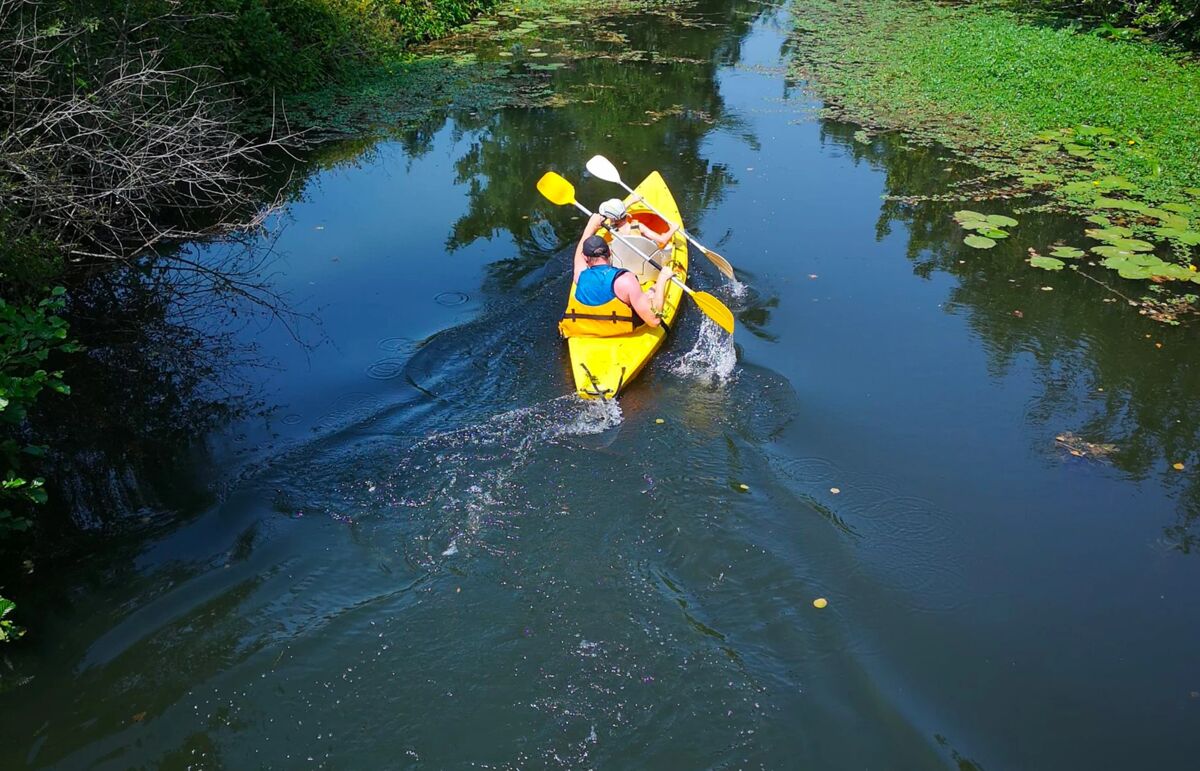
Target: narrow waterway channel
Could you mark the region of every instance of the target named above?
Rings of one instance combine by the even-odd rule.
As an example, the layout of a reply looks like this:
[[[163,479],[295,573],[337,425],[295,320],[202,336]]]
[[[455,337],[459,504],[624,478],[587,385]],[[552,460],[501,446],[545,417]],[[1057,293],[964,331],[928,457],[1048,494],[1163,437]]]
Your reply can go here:
[[[1027,214],[1010,247],[983,254],[963,247],[950,202],[902,203],[881,198],[938,193],[974,172],[950,155],[820,118],[820,102],[784,76],[791,24],[787,7],[742,0],[703,0],[670,14],[608,19],[628,40],[584,40],[576,45],[642,56],[580,57],[552,74],[564,106],[453,114],[416,132],[327,154],[348,159],[314,173],[273,248],[275,285],[321,323],[306,345],[280,325],[247,324],[238,334],[274,366],[241,372],[265,394],[267,412],[215,431],[201,460],[178,475],[213,491],[180,506],[175,521],[45,581],[32,636],[10,659],[15,686],[0,695],[0,766],[80,768],[1129,768],[1189,766],[1200,751],[1200,614],[1196,613],[1200,382],[1189,351],[1195,332],[1152,324],[1077,275],[1034,272],[1019,259],[1024,248],[1080,231],[1077,221]],[[689,307],[669,343],[615,406],[576,402],[554,327],[569,284],[568,254],[583,220],[540,199],[533,184],[549,168],[574,180],[589,207],[617,190],[582,173],[595,152],[619,162],[627,180],[660,169],[694,232],[733,261],[741,283],[733,285],[696,258],[692,282],[719,295],[739,316],[733,343]],[[1070,455],[1071,438],[1116,447],[1094,458]]]

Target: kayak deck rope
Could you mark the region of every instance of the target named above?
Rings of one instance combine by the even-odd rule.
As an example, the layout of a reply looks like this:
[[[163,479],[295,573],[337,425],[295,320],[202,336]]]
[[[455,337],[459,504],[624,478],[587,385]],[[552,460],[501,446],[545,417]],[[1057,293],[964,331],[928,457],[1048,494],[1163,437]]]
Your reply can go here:
[[[584,363],[580,362],[580,366],[592,384],[592,389],[589,391],[585,390],[585,392],[605,400],[609,399],[608,394],[613,393],[612,389],[601,389],[599,381],[590,371]],[[622,382],[624,377],[624,368],[622,368]]]

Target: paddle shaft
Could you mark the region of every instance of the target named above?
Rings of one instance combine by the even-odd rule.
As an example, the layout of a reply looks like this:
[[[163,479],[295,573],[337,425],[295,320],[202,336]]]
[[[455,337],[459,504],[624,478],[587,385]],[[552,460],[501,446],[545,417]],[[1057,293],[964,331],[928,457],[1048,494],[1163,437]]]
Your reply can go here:
[[[637,247],[614,229],[609,230],[612,235],[637,254],[645,261],[661,272],[664,268],[656,261],[644,253]],[[691,296],[695,296],[695,292],[672,273],[670,280]],[[571,202],[581,211],[590,217],[593,213],[577,201]]]
[[[654,213],[664,220],[668,225],[673,224],[668,218],[651,203],[643,197],[639,195],[622,180],[619,178],[615,181],[631,194],[635,196],[637,200],[649,208]],[[685,230],[681,224],[678,231],[690,242],[704,253],[709,251],[698,242]]]
[[[633,189],[622,180],[620,173],[614,165],[604,156],[597,155],[590,159],[586,164],[588,171],[598,178],[618,184],[670,225],[674,224],[659,210],[651,203],[643,197],[638,195]],[[696,248],[725,276],[731,280],[736,280],[732,264],[725,258],[719,254],[707,248],[687,232],[682,223],[678,223],[677,227],[686,240]]]

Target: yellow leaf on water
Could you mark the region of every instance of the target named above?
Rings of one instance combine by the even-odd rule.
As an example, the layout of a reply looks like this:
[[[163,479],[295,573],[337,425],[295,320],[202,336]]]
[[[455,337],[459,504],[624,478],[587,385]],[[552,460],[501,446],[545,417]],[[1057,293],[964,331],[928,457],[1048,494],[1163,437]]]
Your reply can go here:
[[[1185,465],[1181,462],[1175,462],[1172,467],[1176,470],[1181,471],[1185,469]]]
[[[828,604],[826,599],[822,597],[814,599],[812,604],[815,608],[820,609],[825,608]]]

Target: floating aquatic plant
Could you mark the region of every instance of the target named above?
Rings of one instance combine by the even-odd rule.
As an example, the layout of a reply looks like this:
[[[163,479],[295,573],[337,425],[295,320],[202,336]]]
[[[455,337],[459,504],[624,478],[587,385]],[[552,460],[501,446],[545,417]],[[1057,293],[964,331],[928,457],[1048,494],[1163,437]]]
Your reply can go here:
[[[1052,257],[1034,254],[1029,261],[1032,266],[1038,268],[1046,270],[1062,270],[1066,264],[1062,260]]]
[[[980,249],[988,249],[996,246],[996,240],[1007,238],[1010,234],[1002,226],[1012,227],[1019,224],[1017,220],[1007,216],[998,214],[986,215],[970,210],[958,210],[952,216],[960,226],[967,230],[974,230],[975,234],[967,236],[963,241],[969,246]]]
[[[970,235],[964,238],[964,243],[969,246],[979,249],[990,249],[996,245],[996,241],[987,237],[976,235]]]

